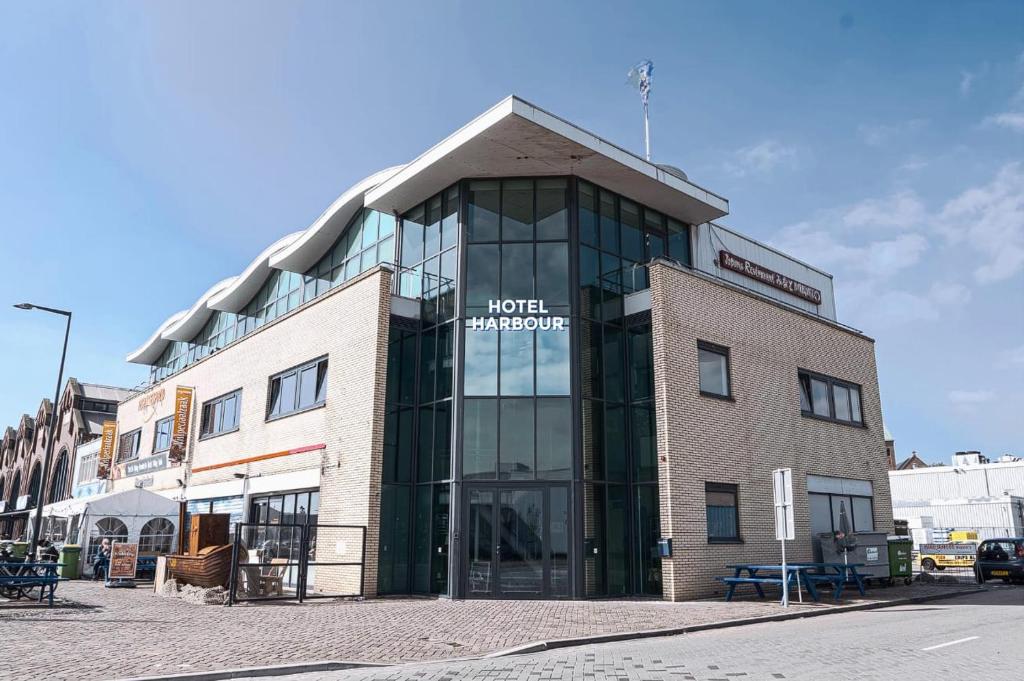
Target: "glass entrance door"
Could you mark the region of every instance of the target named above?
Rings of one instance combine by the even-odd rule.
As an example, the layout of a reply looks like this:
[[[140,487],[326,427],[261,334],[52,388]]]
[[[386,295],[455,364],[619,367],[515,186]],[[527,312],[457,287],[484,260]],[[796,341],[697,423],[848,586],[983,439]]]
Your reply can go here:
[[[516,485],[512,486],[471,486],[467,488],[467,521],[466,525],[467,549],[466,592],[469,597],[522,598],[568,597],[569,593],[569,557],[568,488],[564,485]]]

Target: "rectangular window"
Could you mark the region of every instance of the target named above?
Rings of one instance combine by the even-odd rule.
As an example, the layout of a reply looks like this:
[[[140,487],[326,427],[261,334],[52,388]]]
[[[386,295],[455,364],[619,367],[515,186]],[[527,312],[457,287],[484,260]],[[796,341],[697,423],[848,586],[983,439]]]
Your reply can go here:
[[[706,482],[705,487],[706,495],[707,531],[709,543],[720,542],[740,542],[738,515],[738,489],[737,485]]]
[[[729,378],[729,348],[698,341],[700,393],[716,397],[731,397],[731,388]]]
[[[328,359],[324,357],[285,371],[270,378],[267,419],[271,419],[319,406],[325,403],[326,393]]]
[[[801,414],[808,416],[846,423],[861,424],[863,420],[861,409],[861,389],[858,385],[827,376],[800,369],[798,374]]]
[[[171,440],[171,434],[173,422],[173,416],[159,420],[155,423],[155,427],[153,449],[153,453],[161,452],[169,449]]]
[[[241,390],[237,390],[204,403],[201,412],[200,438],[208,437],[233,431],[238,428],[241,396]]]
[[[141,429],[137,429],[121,435],[119,440],[118,457],[118,462],[133,460],[138,457],[141,438]]]

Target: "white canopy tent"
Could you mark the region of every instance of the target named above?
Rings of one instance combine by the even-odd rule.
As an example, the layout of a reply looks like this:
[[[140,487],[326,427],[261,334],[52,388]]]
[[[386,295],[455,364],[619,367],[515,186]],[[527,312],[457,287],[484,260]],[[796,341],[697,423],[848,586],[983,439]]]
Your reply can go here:
[[[103,538],[121,542],[140,543],[140,553],[167,553],[173,550],[177,527],[179,502],[139,487],[118,492],[112,492],[81,498],[74,498],[50,504],[43,508],[43,537],[58,543],[78,544],[82,547],[83,565],[91,569],[93,555],[98,551]]]

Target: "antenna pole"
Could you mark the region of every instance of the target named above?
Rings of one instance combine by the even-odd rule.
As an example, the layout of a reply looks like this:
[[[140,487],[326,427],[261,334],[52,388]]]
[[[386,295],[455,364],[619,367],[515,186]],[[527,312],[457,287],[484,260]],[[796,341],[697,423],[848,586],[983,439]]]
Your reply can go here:
[[[649,163],[651,159],[649,125],[648,114],[648,105],[645,98],[643,105],[644,117],[644,127],[645,149],[645,158]]]

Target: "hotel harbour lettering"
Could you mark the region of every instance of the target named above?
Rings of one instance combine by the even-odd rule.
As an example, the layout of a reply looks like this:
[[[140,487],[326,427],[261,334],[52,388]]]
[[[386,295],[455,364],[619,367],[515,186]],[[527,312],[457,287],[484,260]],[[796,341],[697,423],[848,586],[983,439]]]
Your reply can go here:
[[[565,319],[561,317],[541,316],[550,314],[542,300],[514,299],[488,300],[488,312],[492,315],[503,315],[495,317],[472,317],[469,321],[469,329],[475,331],[520,331],[547,330],[561,331],[565,330]]]

